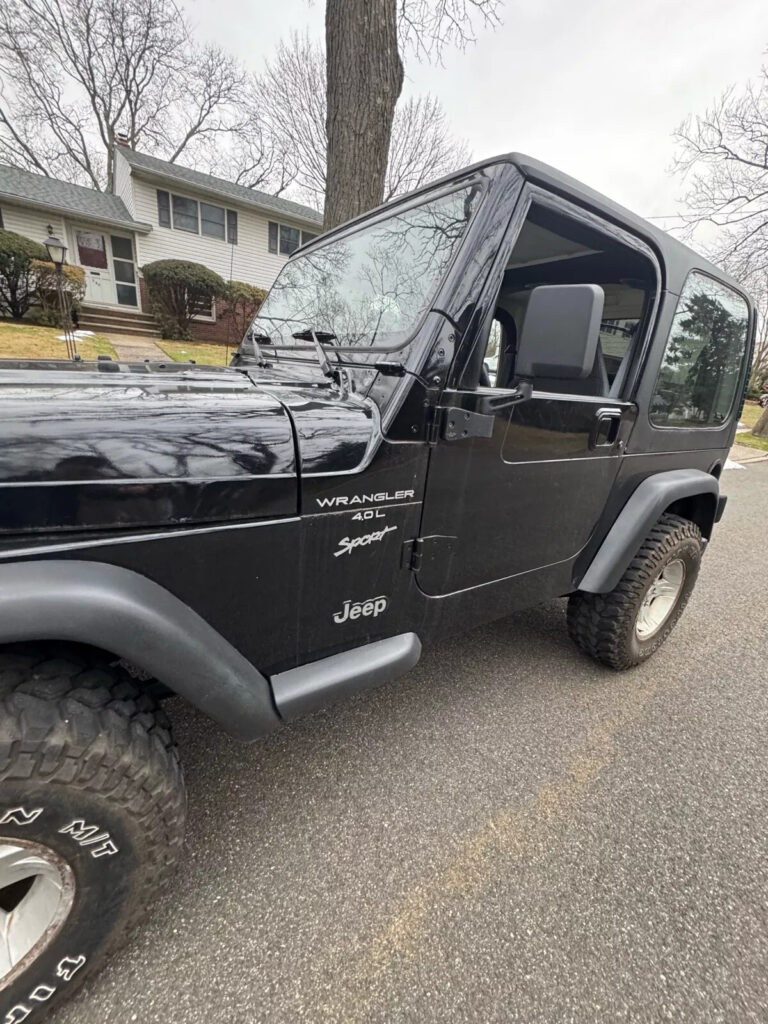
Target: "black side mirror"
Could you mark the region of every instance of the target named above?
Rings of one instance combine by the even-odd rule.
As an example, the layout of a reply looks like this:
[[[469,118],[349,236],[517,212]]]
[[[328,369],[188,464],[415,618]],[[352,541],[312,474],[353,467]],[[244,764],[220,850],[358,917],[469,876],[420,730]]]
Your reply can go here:
[[[582,379],[588,377],[594,365],[604,304],[604,291],[600,286],[591,284],[539,285],[531,291],[524,320],[515,363],[515,377],[544,377],[562,379]]]

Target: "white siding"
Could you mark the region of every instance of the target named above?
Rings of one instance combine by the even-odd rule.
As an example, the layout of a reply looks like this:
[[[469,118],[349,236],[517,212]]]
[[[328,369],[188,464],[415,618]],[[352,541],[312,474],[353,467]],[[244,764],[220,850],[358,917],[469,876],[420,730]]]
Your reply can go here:
[[[286,260],[284,256],[268,253],[268,219],[278,219],[282,223],[319,234],[320,227],[280,216],[272,218],[231,202],[185,189],[160,186],[179,195],[236,210],[238,217],[238,245],[232,246],[223,240],[158,226],[156,186],[138,179],[133,175],[132,179],[134,204],[132,214],[137,221],[153,224],[151,233],[137,237],[139,266],[159,259],[184,259],[204,264],[227,280],[239,280],[268,289]]]
[[[115,194],[123,201],[131,216],[135,219],[134,200],[131,177],[130,166],[121,154],[119,146],[115,146]]]
[[[0,208],[5,229],[18,233],[42,244],[48,236],[47,226],[50,225],[56,235],[68,244],[63,218],[57,214],[44,212],[19,206],[10,206],[4,201],[0,201]]]

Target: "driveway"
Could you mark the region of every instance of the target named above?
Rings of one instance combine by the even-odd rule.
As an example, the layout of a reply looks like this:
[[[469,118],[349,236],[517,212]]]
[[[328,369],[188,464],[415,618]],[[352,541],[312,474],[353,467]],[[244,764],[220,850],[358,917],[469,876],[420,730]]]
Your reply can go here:
[[[69,1004],[50,1018],[57,1024],[263,1022],[267,1024],[346,1022],[585,1024],[614,1021],[761,1022],[768,1020],[768,753],[768,600],[768,462],[724,475],[730,499],[687,612],[672,639],[649,664],[626,674],[613,674],[580,656],[566,638],[563,601],[518,614],[426,651],[420,665],[400,682],[314,716],[252,747],[237,746],[190,709],[171,704],[190,789],[188,856],[174,891],[122,953]]]

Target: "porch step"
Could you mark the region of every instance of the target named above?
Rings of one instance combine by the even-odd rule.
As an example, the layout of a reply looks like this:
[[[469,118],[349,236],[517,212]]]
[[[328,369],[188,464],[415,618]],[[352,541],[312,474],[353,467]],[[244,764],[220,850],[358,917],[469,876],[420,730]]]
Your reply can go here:
[[[107,309],[85,305],[81,308],[79,316],[80,326],[84,329],[92,330],[99,333],[116,333],[140,335],[146,335],[152,337],[160,337],[160,331],[154,317],[148,314],[121,309]]]

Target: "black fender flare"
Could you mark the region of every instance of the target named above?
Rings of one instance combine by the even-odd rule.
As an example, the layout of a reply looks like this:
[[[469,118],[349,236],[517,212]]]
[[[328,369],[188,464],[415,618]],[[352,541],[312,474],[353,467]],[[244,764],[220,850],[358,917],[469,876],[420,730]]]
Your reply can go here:
[[[684,469],[661,472],[648,477],[640,483],[627,502],[603,541],[578,586],[579,590],[591,593],[606,593],[614,589],[653,526],[664,512],[676,503],[695,498],[704,498],[707,502],[707,510],[699,524],[705,537],[709,537],[714,523],[719,517],[719,484],[717,478],[701,470]]]
[[[105,563],[74,560],[45,560],[5,564],[0,567],[0,643],[41,640],[61,640],[83,643],[102,648],[142,668],[220,724],[231,736],[250,741],[280,725],[267,679],[201,616],[162,586],[131,570]]]

